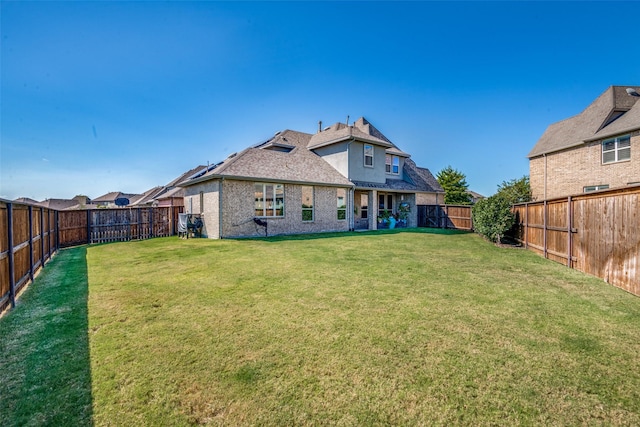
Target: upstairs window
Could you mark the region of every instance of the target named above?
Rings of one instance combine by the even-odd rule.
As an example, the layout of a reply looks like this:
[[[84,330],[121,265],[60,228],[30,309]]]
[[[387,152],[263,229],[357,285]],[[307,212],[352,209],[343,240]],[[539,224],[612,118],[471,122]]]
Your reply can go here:
[[[399,158],[400,157],[387,154],[385,158],[385,173],[397,175],[399,174]]]
[[[312,186],[302,186],[302,221],[309,222],[314,221],[314,194]]]
[[[602,163],[604,164],[617,162],[631,159],[630,150],[631,149],[630,142],[630,136],[627,135],[606,140],[602,144]]]
[[[255,197],[255,217],[284,217],[284,184],[277,184],[257,183],[254,185]]]
[[[367,167],[373,167],[374,151],[373,146],[371,145],[365,144],[364,147],[364,166]]]
[[[608,189],[609,187],[608,183],[603,185],[587,186],[585,186],[583,190],[585,194],[586,193],[601,190]]]

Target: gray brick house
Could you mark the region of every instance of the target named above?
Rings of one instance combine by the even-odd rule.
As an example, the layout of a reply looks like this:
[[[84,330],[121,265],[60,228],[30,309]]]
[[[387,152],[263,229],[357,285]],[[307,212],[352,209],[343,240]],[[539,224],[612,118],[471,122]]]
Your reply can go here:
[[[222,162],[205,169],[179,184],[185,189],[184,205],[186,212],[201,215],[204,224],[203,235],[210,238],[225,238],[338,231],[357,229],[378,229],[378,214],[385,211],[392,214],[408,210],[407,226],[417,226],[417,204],[436,203],[443,200],[444,192],[428,169],[418,167],[406,154],[363,118],[352,124],[337,123],[313,134],[287,130],[277,133],[269,140],[232,155]]]
[[[530,162],[530,180],[533,199],[538,200],[550,199],[610,188],[623,187],[640,183],[640,86],[611,86],[580,114],[550,125],[528,155]]]

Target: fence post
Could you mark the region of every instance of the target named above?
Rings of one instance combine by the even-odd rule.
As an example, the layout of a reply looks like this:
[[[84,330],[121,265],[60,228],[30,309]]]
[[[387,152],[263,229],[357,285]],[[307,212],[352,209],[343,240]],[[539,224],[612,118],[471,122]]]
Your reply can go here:
[[[59,213],[56,209],[54,212],[55,233],[55,252],[57,253],[59,249]]]
[[[29,277],[32,282],[34,279],[34,268],[33,245],[33,206],[29,204],[28,209],[29,235],[29,260],[30,262]]]
[[[572,234],[572,219],[573,215],[572,208],[572,197],[568,195],[567,206],[567,236],[568,234],[567,241],[567,265],[570,269],[572,266],[572,239],[573,241]]]
[[[86,210],[87,222],[87,244],[90,244],[91,242],[91,210],[89,209]]]
[[[44,268],[45,261],[44,230],[44,207],[41,207],[40,212],[41,212],[40,217],[40,233],[41,251],[40,268]]]
[[[13,234],[13,220],[12,203],[8,202],[7,205],[8,238],[8,248],[9,278],[9,283],[10,287],[9,290],[11,306],[13,308],[15,308],[15,281],[14,264],[15,260],[14,257]]]
[[[546,199],[543,203],[543,250],[544,258],[546,259],[548,258],[547,245],[547,203]]]
[[[524,239],[525,249],[528,249],[528,217],[529,203],[525,203],[525,220],[524,235]]]

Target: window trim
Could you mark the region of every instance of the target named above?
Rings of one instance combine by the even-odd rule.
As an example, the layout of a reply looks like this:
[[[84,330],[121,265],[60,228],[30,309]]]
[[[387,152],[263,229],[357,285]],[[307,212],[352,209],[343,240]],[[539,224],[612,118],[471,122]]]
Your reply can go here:
[[[261,218],[285,218],[285,197],[284,184],[278,183],[256,182],[254,184],[254,217]],[[267,205],[267,199],[265,196],[267,192],[267,185],[272,187],[273,206],[270,210]],[[257,214],[259,202],[255,195],[258,189],[258,186],[261,186],[261,193],[262,215]],[[278,194],[277,189],[281,187],[282,193],[281,197],[277,197]],[[282,203],[280,210],[278,207],[278,200],[281,199]],[[273,211],[273,215],[268,215],[268,210]],[[281,215],[276,214],[279,210],[283,211]]]
[[[623,135],[605,140],[601,144],[601,160],[603,165],[622,162],[631,161],[631,135]],[[629,158],[619,159],[620,151],[624,150],[629,152]],[[605,161],[605,155],[605,154],[614,153],[614,160]],[[605,150],[605,146],[610,143],[614,143],[613,149]],[[619,146],[621,142],[628,144],[623,147]]]
[[[364,144],[363,147],[363,152],[364,158],[363,163],[364,167],[373,168],[374,166],[374,146],[370,144]],[[368,158],[372,159],[370,160],[371,164],[369,166],[367,163],[367,158]],[[370,151],[370,154],[367,154],[367,151]]]
[[[302,208],[301,220],[306,223],[315,221],[315,207],[314,209],[315,201],[315,195],[314,186],[302,185],[301,188],[301,210]],[[311,207],[305,207],[304,200],[304,189],[308,187],[311,191]],[[305,212],[311,212],[311,219],[305,219]]]
[[[385,154],[385,173],[393,175],[399,175],[400,163],[400,159],[398,155]]]
[[[337,188],[336,191],[337,213],[337,217],[336,217],[338,221],[346,221],[347,219],[347,190],[344,188]],[[340,193],[343,192],[344,205],[339,205],[340,199]],[[341,218],[341,213],[343,213],[344,218]]]
[[[584,186],[583,189],[583,193],[588,193],[603,190],[609,189],[609,184],[599,184],[601,185],[596,185]]]

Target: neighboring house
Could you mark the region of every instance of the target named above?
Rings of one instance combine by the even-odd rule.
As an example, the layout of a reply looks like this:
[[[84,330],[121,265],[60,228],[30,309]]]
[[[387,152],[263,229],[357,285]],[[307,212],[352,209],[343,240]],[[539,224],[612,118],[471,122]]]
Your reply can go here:
[[[483,199],[486,198],[486,197],[476,192],[472,191],[467,191],[471,198],[471,203],[474,204]]]
[[[395,214],[402,210],[408,210],[407,226],[417,226],[417,205],[442,202],[444,192],[428,169],[417,167],[410,157],[364,119],[361,118],[352,125],[337,123],[315,134],[310,134],[289,130],[276,133],[271,139],[231,156],[224,161],[200,171],[179,185],[185,188],[185,212],[200,214],[204,222],[203,235],[212,238],[243,237],[282,234],[308,233],[362,229],[377,229],[377,216],[384,212]]]
[[[580,114],[551,125],[547,129],[529,154],[530,164],[530,181],[533,200],[545,200],[604,189],[640,184],[640,86],[611,86]]]
[[[199,172],[207,168],[202,165],[194,168],[182,174],[164,186],[158,186],[148,190],[139,197],[135,198],[128,206],[136,207],[149,206],[160,207],[183,206],[184,200],[184,189],[176,186],[179,183]]]
[[[136,194],[128,194],[120,192],[111,192],[94,199],[93,198],[93,203],[100,208],[115,208],[119,207],[115,204],[115,200],[121,198],[128,199],[130,204],[134,203],[144,195]]]
[[[87,209],[92,207],[92,200],[86,196],[79,195],[71,199],[47,199],[37,204],[47,208],[58,210],[72,210]]]

